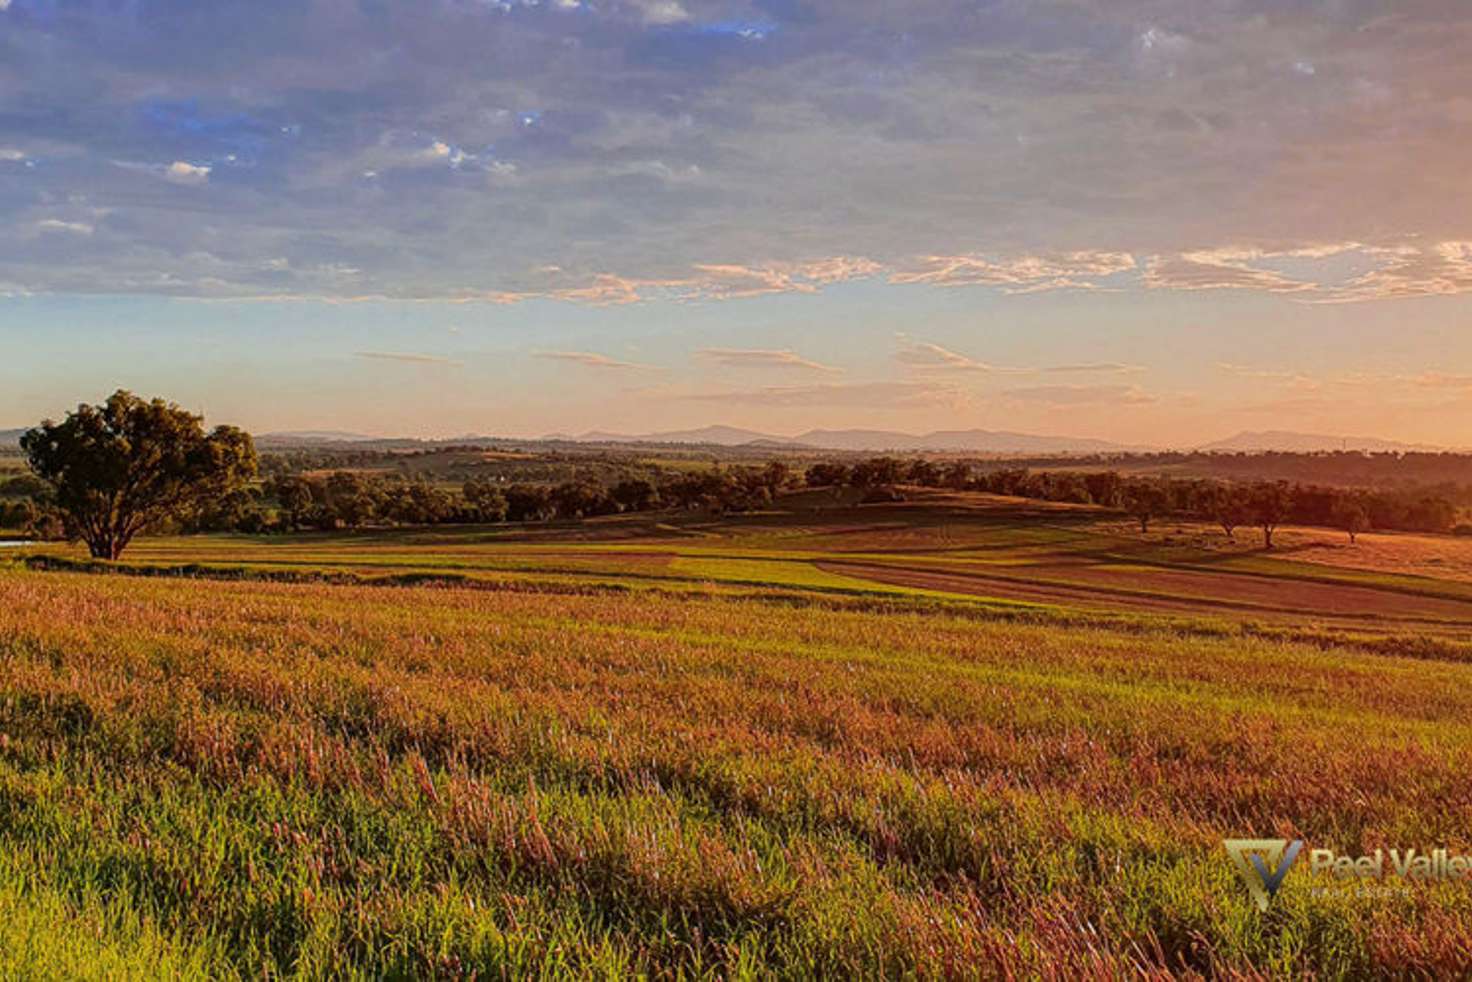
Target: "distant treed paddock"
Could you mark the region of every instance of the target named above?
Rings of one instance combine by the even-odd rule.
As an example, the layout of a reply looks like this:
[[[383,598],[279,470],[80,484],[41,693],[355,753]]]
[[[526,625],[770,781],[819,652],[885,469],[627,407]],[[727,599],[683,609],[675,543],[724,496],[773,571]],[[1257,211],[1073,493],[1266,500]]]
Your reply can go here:
[[[1057,469],[1036,470],[990,462],[873,457],[868,459],[818,461],[801,470],[780,459],[760,465],[720,465],[674,470],[650,463],[581,458],[544,460],[528,453],[512,473],[538,476],[571,472],[585,475],[562,481],[510,480],[503,474],[486,474],[451,483],[432,467],[433,454],[417,454],[410,461],[426,468],[399,467],[395,472],[363,469],[366,459],[338,460],[309,455],[267,457],[265,481],[217,500],[179,520],[176,531],[261,533],[370,527],[573,520],[621,513],[666,510],[736,513],[767,509],[783,494],[805,489],[849,490],[844,502],[899,500],[908,486],[991,493],[1046,501],[1099,506],[1129,514],[1146,532],[1156,519],[1183,518],[1219,524],[1230,539],[1241,529],[1257,529],[1268,546],[1277,525],[1296,524],[1338,528],[1352,536],[1367,529],[1440,533],[1472,531],[1458,520],[1471,488],[1457,485],[1350,488],[1293,481],[1249,481],[1133,475],[1110,469]],[[62,525],[49,509],[45,485],[28,475],[0,482],[0,526],[44,538],[59,537]],[[1327,461],[1333,475],[1351,466],[1339,458],[1386,455],[1279,455]],[[359,465],[359,469],[320,471],[328,463]],[[1250,474],[1250,462],[1237,468]]]
[[[482,478],[468,480],[456,491],[429,483],[338,470],[322,478],[297,475],[270,478],[259,491],[245,491],[187,522],[185,531],[333,529],[381,525],[418,525],[572,520],[622,513],[670,509],[719,513],[748,512],[770,507],[781,494],[802,489],[855,490],[849,501],[890,501],[902,498],[905,485],[989,493],[1066,503],[1091,504],[1126,512],[1147,531],[1152,520],[1174,516],[1218,523],[1230,538],[1242,527],[1260,529],[1268,546],[1277,526],[1288,523],[1339,528],[1353,536],[1368,529],[1445,533],[1457,529],[1458,508],[1445,497],[1418,489],[1368,491],[1280,481],[1243,483],[1160,477],[1126,477],[1114,471],[1031,471],[1021,468],[984,469],[968,463],[874,457],[854,463],[818,462],[800,474],[780,460],[761,466],[716,467],[700,472],[624,478],[607,485],[589,477],[555,484],[506,484]]]

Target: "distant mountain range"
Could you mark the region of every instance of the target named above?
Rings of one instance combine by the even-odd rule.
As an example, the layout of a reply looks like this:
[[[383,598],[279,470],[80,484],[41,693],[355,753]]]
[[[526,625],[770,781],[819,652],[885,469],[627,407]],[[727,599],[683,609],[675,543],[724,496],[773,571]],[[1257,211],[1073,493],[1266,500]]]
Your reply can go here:
[[[557,434],[545,439],[593,443],[659,443],[786,447],[879,452],[951,451],[1006,454],[1039,454],[1148,452],[1159,448],[1096,439],[975,429],[932,432],[920,435],[884,430],[812,430],[790,437],[727,426],[712,426],[696,429],[658,432],[634,435],[595,431],[576,436]],[[1193,448],[1213,452],[1310,452],[1346,450],[1376,452],[1438,451],[1441,447],[1370,437],[1322,435],[1287,431],[1249,431]]]
[[[812,430],[790,437],[735,427],[717,426],[631,435],[596,430],[579,435],[551,434],[541,439],[549,441],[615,444],[643,443],[821,449],[864,452],[958,452],[1004,454],[1056,454],[1148,452],[1154,448],[1095,439],[974,429],[933,432],[919,435],[887,430]],[[1283,431],[1246,431],[1194,448],[1210,452],[1315,452],[1319,451],[1432,452],[1445,448],[1372,437],[1339,436]],[[504,442],[508,439],[466,435],[450,441],[424,441],[381,437],[334,430],[275,431],[255,436],[257,444],[265,448],[299,447],[334,444],[414,444]],[[25,429],[0,429],[0,446],[16,447]]]
[[[1352,451],[1385,452],[1434,451],[1444,448],[1423,444],[1415,444],[1370,437],[1338,436],[1309,434],[1287,431],[1262,431],[1258,432],[1241,432],[1231,437],[1201,446],[1200,450],[1226,452],[1257,452],[1270,451],[1285,452]]]
[[[1036,435],[1002,431],[972,430],[938,431],[920,435],[887,430],[812,430],[790,437],[726,426],[710,426],[698,429],[658,432],[634,435],[594,431],[575,436],[554,433],[545,439],[592,443],[644,443],[707,444],[725,446],[805,447],[819,449],[880,452],[953,451],[984,453],[1056,453],[1111,452],[1145,449],[1096,439]]]
[[[382,438],[343,431],[321,430],[306,430],[304,431],[279,431],[257,435],[253,438],[257,444],[271,446],[296,446],[327,443],[351,443],[372,442]]]

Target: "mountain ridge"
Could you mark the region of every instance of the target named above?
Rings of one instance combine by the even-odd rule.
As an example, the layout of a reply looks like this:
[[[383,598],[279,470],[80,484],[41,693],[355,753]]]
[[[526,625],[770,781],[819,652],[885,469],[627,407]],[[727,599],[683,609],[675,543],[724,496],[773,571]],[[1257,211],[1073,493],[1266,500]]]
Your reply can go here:
[[[933,431],[922,435],[899,431],[860,429],[812,429],[791,437],[729,426],[715,425],[696,429],[633,434],[592,431],[575,436],[560,434],[547,437],[588,443],[705,443],[732,447],[756,444],[765,446],[879,452],[957,451],[1009,453],[1119,452],[1148,449],[1099,439],[1022,433],[979,429]]]

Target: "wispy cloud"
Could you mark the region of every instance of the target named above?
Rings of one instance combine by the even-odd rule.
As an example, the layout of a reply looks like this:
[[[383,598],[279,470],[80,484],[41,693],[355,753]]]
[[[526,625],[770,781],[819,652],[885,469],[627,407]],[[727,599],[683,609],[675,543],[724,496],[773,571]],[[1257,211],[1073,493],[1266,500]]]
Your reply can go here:
[[[1455,389],[1472,389],[1472,375],[1462,374],[1450,374],[1434,371],[1429,371],[1413,377],[1412,381],[1417,385],[1426,388]]]
[[[745,368],[794,369],[826,373],[841,373],[843,369],[804,358],[790,349],[743,349],[711,347],[699,349],[697,355],[726,367]]]
[[[948,372],[1011,375],[1032,375],[1052,373],[1065,374],[1134,374],[1145,370],[1143,366],[1128,363],[1109,361],[1068,363],[1037,368],[1000,366],[976,359],[934,343],[911,340],[907,334],[900,333],[899,338],[903,346],[893,355],[896,361],[914,371],[942,373]]]
[[[1134,374],[1145,371],[1145,367],[1140,365],[1118,362],[1088,362],[1050,366],[1042,370],[1051,373],[1076,374],[1094,373],[1107,374]]]
[[[698,264],[694,268],[697,275],[679,284],[676,289],[690,299],[736,299],[776,293],[816,293],[824,286],[874,275],[883,268],[877,263],[861,257],[841,256],[799,263],[774,263],[758,266],[738,264]]]
[[[1136,261],[1130,253],[1101,251],[1079,251],[1049,256],[1029,255],[1011,258],[974,255],[928,256],[909,268],[891,272],[890,282],[896,284],[923,284],[947,287],[976,286],[997,287],[1008,293],[1026,293],[1060,289],[1096,289],[1106,278],[1135,269]]]
[[[1252,261],[1265,258],[1261,252],[1249,250],[1221,249],[1189,252],[1173,257],[1153,256],[1146,263],[1144,282],[1149,289],[1193,290],[1247,289],[1276,293],[1299,293],[1317,289],[1313,283],[1295,279],[1278,272],[1252,265]]]
[[[535,353],[535,357],[578,364],[597,369],[618,370],[649,370],[655,367],[634,362],[619,360],[594,352],[564,351],[543,351]]]
[[[1060,407],[1095,405],[1133,406],[1150,404],[1159,401],[1157,397],[1133,385],[1048,385],[1007,390],[1004,395],[1014,400]]]
[[[89,223],[63,220],[52,218],[36,221],[35,228],[40,231],[60,232],[91,237],[95,230],[93,225]]]
[[[372,360],[424,365],[433,365],[453,367],[461,367],[463,363],[452,359],[428,354],[405,352],[365,351],[354,352],[356,357]]]
[[[1002,367],[980,361],[930,342],[914,341],[905,344],[893,357],[901,364],[916,370],[946,372],[966,372],[1012,374],[1026,374],[1029,370]]]
[[[608,271],[578,277],[556,264],[547,264],[536,270],[536,278],[549,285],[513,290],[461,290],[453,292],[450,299],[508,304],[518,304],[536,300],[551,300],[590,306],[616,306],[660,300],[686,302],[739,300],[784,293],[818,294],[826,286],[871,276],[883,269],[877,262],[859,257],[838,256],[802,262],[756,265],[703,263],[691,267],[687,275],[644,279]]]
[[[743,389],[731,389],[688,392],[677,397],[691,401],[750,405],[761,407],[789,407],[898,408],[938,407],[959,408],[969,403],[970,395],[953,386],[916,381],[857,381],[853,382],[830,382],[799,385],[774,385]]]
[[[1275,368],[1265,368],[1228,362],[1219,362],[1215,365],[1220,371],[1237,377],[1266,382],[1278,382],[1301,390],[1310,391],[1318,389],[1324,384],[1321,380],[1302,372]]]
[[[1385,300],[1424,296],[1445,296],[1472,292],[1472,241],[1446,241],[1428,247],[1402,246],[1378,250],[1375,254],[1382,258],[1383,265],[1350,281],[1324,298],[1328,302],[1343,302]]]

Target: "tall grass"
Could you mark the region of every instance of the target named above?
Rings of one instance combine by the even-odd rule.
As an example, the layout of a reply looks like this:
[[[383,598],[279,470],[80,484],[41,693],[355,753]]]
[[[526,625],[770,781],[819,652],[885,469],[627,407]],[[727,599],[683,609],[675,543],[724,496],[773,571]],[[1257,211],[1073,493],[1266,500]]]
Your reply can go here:
[[[1472,971],[1472,891],[1423,887],[1393,898],[1313,892],[1297,871],[1266,916],[1253,907],[1221,848],[1223,837],[1294,836],[1344,851],[1439,844],[1472,851],[1472,665],[1238,636],[963,616],[914,604],[889,610],[780,605],[732,595],[526,593],[469,589],[164,580],[0,570],[0,974],[8,976],[457,976],[1056,975],[1168,972],[1357,975],[1384,972],[1450,975]]]

